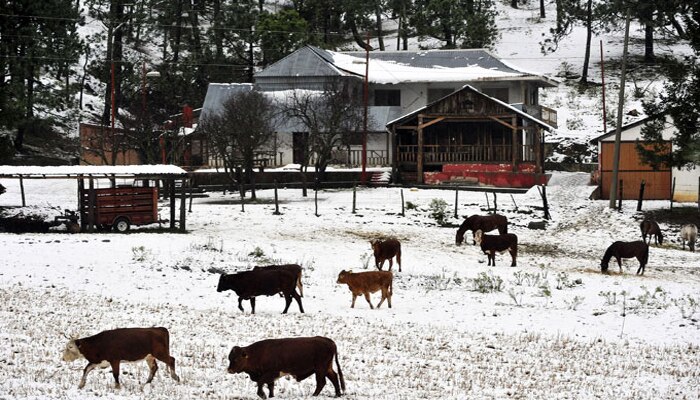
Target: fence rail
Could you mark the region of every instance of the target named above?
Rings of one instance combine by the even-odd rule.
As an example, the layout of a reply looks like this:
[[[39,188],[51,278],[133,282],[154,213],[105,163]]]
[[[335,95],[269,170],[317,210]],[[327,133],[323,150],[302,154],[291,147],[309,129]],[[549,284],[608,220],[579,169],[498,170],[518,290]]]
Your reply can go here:
[[[442,146],[440,145],[423,145],[424,157],[424,162],[456,163],[465,162],[509,162],[513,160],[513,145],[492,145],[488,146],[476,145]],[[418,145],[399,145],[397,157],[400,162],[417,162],[418,152]],[[532,145],[522,145],[520,157],[517,158],[521,161],[535,161],[534,150]]]

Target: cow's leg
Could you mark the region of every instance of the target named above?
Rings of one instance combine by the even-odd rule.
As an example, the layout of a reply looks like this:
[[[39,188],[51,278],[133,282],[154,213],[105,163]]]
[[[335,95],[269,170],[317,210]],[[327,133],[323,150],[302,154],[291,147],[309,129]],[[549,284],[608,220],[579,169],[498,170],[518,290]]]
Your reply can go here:
[[[156,360],[153,356],[149,354],[149,355],[146,356],[145,360],[149,368],[150,372],[148,377],[146,383],[151,383],[154,376],[158,368]]]
[[[619,267],[619,272],[623,273],[623,269],[621,263],[621,258],[617,256],[615,256],[617,262]]]
[[[255,314],[255,297],[251,297],[250,300],[251,307],[252,309],[251,313],[254,314]]]
[[[340,397],[341,395],[339,380],[338,375],[333,369],[332,364],[332,359],[329,363],[328,368],[327,366],[326,376],[331,382],[334,387],[335,391],[336,397]]]
[[[272,398],[274,397],[274,380],[272,380],[267,383],[269,393],[269,397]]]
[[[239,296],[238,299],[238,307],[240,311],[244,312],[244,309],[242,305],[243,298]]]
[[[303,304],[302,306],[301,296],[295,291],[297,290],[293,290],[292,295],[292,296],[296,301],[297,302],[301,313],[304,313]]]
[[[393,265],[393,258],[390,258],[388,259],[389,263],[389,271],[392,271]]]
[[[115,380],[115,388],[120,388],[119,376],[120,370],[120,362],[121,361],[118,360],[114,361],[110,361],[110,364],[112,369],[112,373]]]
[[[89,364],[85,367],[84,372],[79,383],[78,388],[81,389],[85,386],[86,382],[87,375],[94,369],[99,366],[99,364],[87,363]]]
[[[175,358],[170,356],[167,352],[160,352],[154,355],[157,360],[159,360],[167,365],[171,378],[177,382],[181,381],[175,370]]]
[[[365,292],[364,295],[366,300],[370,306],[371,309],[375,309],[374,308],[370,300],[370,294],[369,292]]]
[[[262,382],[258,382],[257,385],[258,385],[258,389],[257,393],[260,398],[265,399],[267,398],[263,390],[263,387],[264,383]]]
[[[322,390],[326,383],[326,376],[325,371],[321,370],[316,370],[315,374],[316,380],[316,388],[313,394],[313,396],[318,396]]]
[[[285,303],[286,303],[285,307],[283,311],[283,315],[287,313],[292,301],[292,295],[290,294],[285,293]]]
[[[354,308],[357,296],[358,296],[358,295],[354,293],[352,294],[353,298],[352,299],[351,308]]]
[[[375,262],[378,269],[379,270],[381,271],[383,268],[383,267],[385,260],[382,259],[381,261],[377,261]]]
[[[510,247],[512,248],[509,248],[510,255],[512,256],[512,262],[511,267],[515,267],[516,266],[517,252],[517,248]]]
[[[381,290],[381,299],[377,306],[377,309],[379,309],[385,300],[386,298],[386,290],[387,289],[383,288]]]

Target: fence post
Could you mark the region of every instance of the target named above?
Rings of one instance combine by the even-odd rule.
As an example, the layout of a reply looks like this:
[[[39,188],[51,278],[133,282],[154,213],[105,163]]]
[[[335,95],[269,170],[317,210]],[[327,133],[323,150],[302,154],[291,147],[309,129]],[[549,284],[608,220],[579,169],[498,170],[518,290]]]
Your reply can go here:
[[[637,207],[637,211],[642,211],[642,205],[645,187],[645,180],[642,180],[640,185],[638,201]]]
[[[22,207],[26,207],[25,193],[22,176],[20,176],[19,181],[20,186],[22,203]]]
[[[516,202],[512,194],[510,196],[514,204],[516,212],[519,210]]]
[[[698,178],[698,210],[700,213],[700,175]]]
[[[455,192],[455,199],[454,216],[456,218],[458,218],[458,195],[459,189],[456,189]]]
[[[356,184],[354,184],[353,189],[353,194],[352,209],[352,213],[355,214],[356,212]]]
[[[549,210],[548,203],[546,191],[546,186],[542,184],[542,189],[540,193],[543,201],[544,217],[548,221],[551,217]]]
[[[245,212],[245,197],[241,195],[241,212]]]
[[[281,215],[280,211],[279,213],[278,193],[278,182],[275,178],[274,183],[274,196],[275,206],[275,210],[273,213],[273,215]]]
[[[314,190],[315,196],[315,216],[318,217],[319,217],[318,210],[318,190],[317,186]]]
[[[488,196],[488,193],[486,192],[484,192],[485,194],[487,206],[487,212],[490,212],[490,204]]]
[[[618,204],[618,208],[617,206],[618,211],[621,211],[622,206],[623,190],[623,180],[619,180],[619,185]]]
[[[673,210],[673,200],[675,191],[676,181],[676,177],[674,177],[672,182],[672,186],[670,200],[670,210]]]
[[[495,191],[492,191],[492,193],[494,197],[494,202],[493,200],[494,208],[494,213],[497,213],[497,196]]]
[[[404,196],[403,190],[403,189],[400,190],[401,198],[401,216],[405,216]]]

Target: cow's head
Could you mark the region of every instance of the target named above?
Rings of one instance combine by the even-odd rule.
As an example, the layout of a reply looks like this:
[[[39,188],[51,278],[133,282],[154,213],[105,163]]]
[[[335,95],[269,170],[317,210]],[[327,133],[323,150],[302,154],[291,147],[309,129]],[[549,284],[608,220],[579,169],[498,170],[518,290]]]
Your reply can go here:
[[[347,279],[350,274],[352,274],[352,270],[348,271],[342,270],[339,274],[338,276],[337,283],[341,284],[343,283],[347,283]]]
[[[231,374],[235,373],[239,373],[244,371],[248,358],[247,352],[238,346],[234,346],[231,351],[229,355],[229,366],[227,370]]]
[[[370,240],[369,242],[373,251],[375,254],[375,255],[380,251],[381,247],[381,240],[376,239],[374,240]]]
[[[228,279],[226,274],[221,274],[218,283],[217,288],[217,292],[221,292],[229,289],[228,284]]]
[[[79,348],[79,339],[70,339],[66,345],[63,352],[62,360],[70,362],[83,357],[83,355]]]

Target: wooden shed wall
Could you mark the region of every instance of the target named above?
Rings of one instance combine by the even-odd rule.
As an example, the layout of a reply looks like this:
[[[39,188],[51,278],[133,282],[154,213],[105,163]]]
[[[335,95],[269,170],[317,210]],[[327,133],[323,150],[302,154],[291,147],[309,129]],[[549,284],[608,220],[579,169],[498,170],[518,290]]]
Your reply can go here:
[[[622,142],[620,149],[620,164],[618,178],[623,181],[623,199],[638,199],[641,181],[645,180],[645,188],[644,199],[655,200],[670,199],[671,193],[671,169],[669,168],[655,170],[650,166],[642,163],[635,148],[637,142]],[[609,200],[614,152],[614,142],[602,142],[599,160],[601,167],[601,197]],[[667,148],[670,150],[670,143]]]

